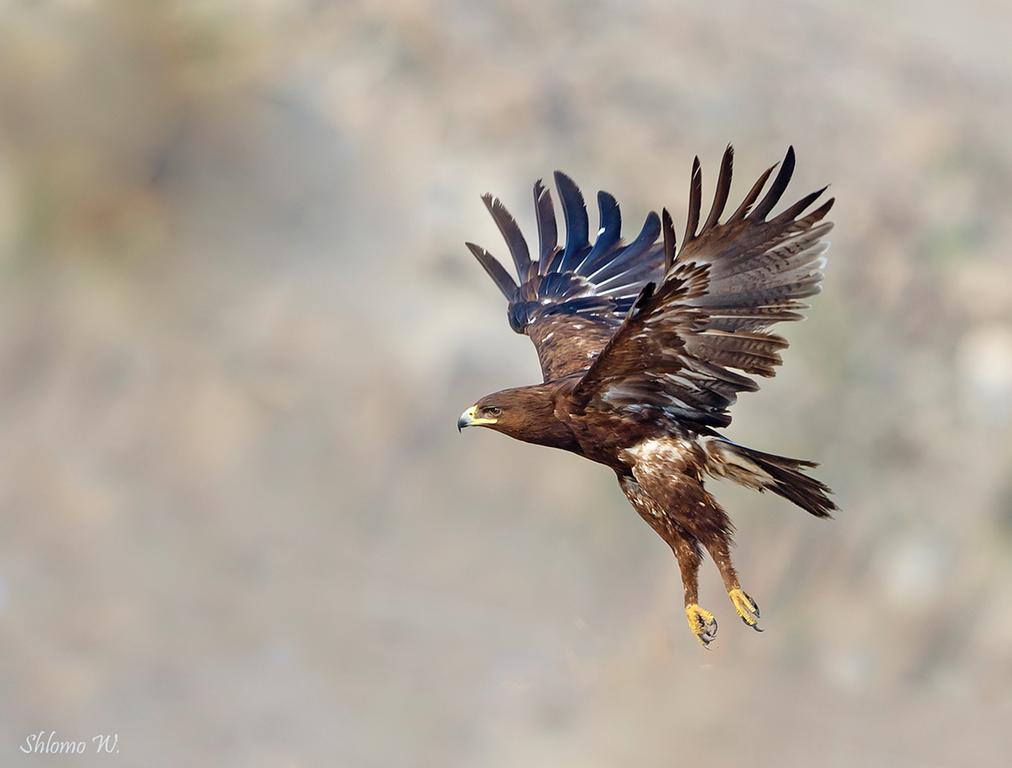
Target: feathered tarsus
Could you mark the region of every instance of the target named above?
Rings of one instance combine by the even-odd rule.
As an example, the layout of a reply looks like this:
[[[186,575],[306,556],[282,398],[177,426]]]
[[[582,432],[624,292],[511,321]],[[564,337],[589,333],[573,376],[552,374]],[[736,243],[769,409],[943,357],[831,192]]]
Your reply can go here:
[[[773,376],[788,342],[769,331],[773,323],[801,319],[804,299],[819,292],[832,198],[811,209],[826,189],[806,195],[774,216],[796,166],[793,146],[780,164],[764,171],[729,217],[725,215],[731,189],[734,154],[729,145],[722,158],[711,205],[703,219],[702,168],[697,156],[691,167],[686,227],[679,247],[670,211],[649,214],[635,239],[622,241],[620,206],[608,192],[598,193],[599,230],[591,244],[587,211],[580,189],[566,174],[554,173],[567,231],[561,248],[551,191],[539,181],[533,187],[539,241],[535,258],[514,219],[496,197],[483,198],[509,249],[517,280],[486,249],[466,244],[507,299],[510,326],[534,341],[543,372],[543,384],[498,392],[481,399],[462,416],[458,426],[484,425],[521,440],[566,449],[612,467],[633,506],[671,546],[681,562],[689,623],[702,641],[712,639],[711,616],[696,605],[696,579],[692,553],[702,546],[712,554],[740,616],[755,626],[755,602],[742,593],[729,556],[731,522],[702,485],[704,475],[726,477],[761,491],[770,490],[820,517],[835,509],[827,487],[804,473],[815,464],[739,447],[714,431],[731,423],[729,409],[740,392],[759,388],[754,376]]]

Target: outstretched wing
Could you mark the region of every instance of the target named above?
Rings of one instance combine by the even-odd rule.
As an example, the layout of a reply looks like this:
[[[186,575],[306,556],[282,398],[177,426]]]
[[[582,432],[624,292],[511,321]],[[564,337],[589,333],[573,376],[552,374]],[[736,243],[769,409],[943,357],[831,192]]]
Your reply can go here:
[[[701,174],[698,157],[693,164],[685,242],[675,256],[673,227],[666,209],[663,215],[665,277],[659,287],[647,284],[624,322],[574,390],[580,405],[691,420],[707,426],[725,427],[732,420],[727,411],[740,391],[753,391],[759,387],[751,375],[773,376],[787,341],[767,331],[775,322],[801,319],[800,311],[808,307],[799,300],[819,292],[828,241],[822,240],[833,224],[823,221],[835,200],[831,199],[805,214],[826,188],[807,195],[776,216],[768,217],[786,190],[795,166],[794,149],[790,148],[770,189],[756,202],[775,166],[763,173],[725,223],[719,222],[729,195],[734,150],[729,145],[723,157],[714,200],[702,228],[698,230],[701,206]]]
[[[483,199],[506,242],[515,265],[519,285],[488,251],[472,243],[466,244],[508,300],[508,319],[515,332],[528,335],[536,346],[545,382],[586,370],[617,330],[646,282],[663,277],[663,251],[655,244],[661,227],[657,213],[649,213],[639,235],[630,244],[621,241],[621,214],[615,198],[607,192],[599,192],[600,227],[593,246],[589,241],[589,223],[584,199],[577,185],[564,173],[554,173],[563,208],[566,226],[566,242],[560,249],[554,206],[550,191],[539,181],[533,186],[539,238],[537,259],[533,259],[516,221],[497,198],[486,194]]]

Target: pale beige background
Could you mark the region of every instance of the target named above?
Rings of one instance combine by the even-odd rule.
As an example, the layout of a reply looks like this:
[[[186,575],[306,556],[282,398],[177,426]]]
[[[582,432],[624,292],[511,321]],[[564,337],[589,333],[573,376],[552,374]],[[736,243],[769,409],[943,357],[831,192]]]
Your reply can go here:
[[[1012,712],[1012,70],[1009,3],[669,2],[165,2],[3,2],[0,62],[0,764],[174,766],[895,766],[1007,766]],[[501,298],[461,244],[472,238],[506,255],[478,195],[499,193],[531,232],[530,183],[563,167],[588,191],[609,188],[636,229],[647,210],[669,204],[682,221],[692,154],[701,154],[707,190],[726,142],[738,147],[735,195],[793,142],[798,150],[797,196],[829,181],[839,200],[826,288],[806,323],[786,329],[793,343],[780,377],[738,403],[732,436],[762,449],[819,459],[844,511],[822,523],[775,499],[718,488],[739,526],[737,562],[768,630],[757,636],[736,622],[709,564],[702,596],[721,621],[718,643],[708,654],[686,632],[676,568],[666,548],[628,507],[608,471],[568,456],[453,427],[458,412],[484,392],[537,379],[534,350],[507,329]],[[69,739],[118,731],[119,759],[24,758],[17,747],[42,728]]]

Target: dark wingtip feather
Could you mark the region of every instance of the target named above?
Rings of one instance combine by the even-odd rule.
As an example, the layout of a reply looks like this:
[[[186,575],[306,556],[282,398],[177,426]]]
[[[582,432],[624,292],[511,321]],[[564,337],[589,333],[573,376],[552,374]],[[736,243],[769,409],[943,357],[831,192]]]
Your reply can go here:
[[[502,265],[485,249],[471,242],[464,243],[495,283],[507,300],[512,300],[517,290],[517,285]]]
[[[601,261],[608,258],[621,237],[621,213],[617,200],[609,193],[605,191],[599,191],[597,196],[600,218],[600,229],[592,248],[574,270],[581,274],[589,274],[600,265]]]
[[[671,270],[674,260],[676,240],[672,219],[668,210],[665,207],[662,211],[662,227],[664,246],[664,263],[665,275]]]
[[[606,227],[608,220],[619,214],[619,206],[617,201],[613,195],[605,190],[602,190],[597,193],[597,199],[602,227]]]
[[[554,176],[562,202],[567,231],[564,258],[558,260],[558,271],[565,271],[572,267],[572,263],[581,250],[589,246],[589,223],[584,198],[579,188],[569,176],[560,171],[555,171]]]
[[[734,152],[733,147],[729,142],[722,157],[713,203],[706,221],[703,226],[703,232],[717,225],[726,205],[729,195],[733,169],[733,158]]]
[[[820,189],[806,195],[797,202],[788,208],[776,217],[774,221],[781,223],[785,223],[794,220],[828,189],[828,185]]]
[[[795,222],[794,228],[800,230],[806,230],[818,224],[829,214],[829,211],[833,209],[833,205],[836,201],[836,197],[831,197],[810,213]],[[829,222],[827,232],[834,227]]]
[[[649,248],[656,240],[661,228],[661,222],[656,212],[650,211],[645,218],[644,223],[638,235],[626,248],[623,254],[630,253],[638,253]]]
[[[739,206],[729,219],[734,220],[744,219],[748,215],[752,205],[754,203],[772,172],[776,169],[778,164],[774,164],[765,170],[758,178],[744,198]]]
[[[544,270],[557,247],[557,240],[558,236],[556,218],[550,189],[546,187],[540,178],[535,184],[533,190],[539,238],[539,261],[542,272]]]
[[[521,282],[526,281],[531,262],[528,246],[514,218],[496,196],[487,193],[482,195],[482,199],[506,242],[514,263],[518,277]]]
[[[595,244],[595,249],[603,237],[609,246],[618,240],[621,233],[621,214],[619,205],[614,196],[605,191],[599,191],[597,197],[600,216],[600,227],[601,231]]]
[[[818,208],[813,211],[800,220],[800,224],[805,227],[811,226],[819,222],[828,214],[835,204],[835,197],[827,200]]]
[[[691,174],[689,204],[686,228],[684,236],[686,244],[695,238],[700,215],[702,190],[701,168],[700,159],[697,155],[693,161]]]
[[[755,207],[750,216],[754,220],[763,221],[783,195],[789,183],[794,171],[796,162],[794,147],[790,145],[774,181],[764,197]]]

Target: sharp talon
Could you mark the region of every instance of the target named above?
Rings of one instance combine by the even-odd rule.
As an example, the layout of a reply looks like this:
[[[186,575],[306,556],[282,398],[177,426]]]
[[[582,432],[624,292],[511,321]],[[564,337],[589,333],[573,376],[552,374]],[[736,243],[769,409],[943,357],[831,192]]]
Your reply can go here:
[[[763,631],[758,625],[758,620],[760,617],[760,611],[758,605],[752,598],[739,588],[736,588],[729,591],[729,597],[739,616],[746,625],[759,632]]]
[[[761,614],[760,609],[757,603],[751,596],[746,593],[744,593],[749,602],[752,604],[756,618],[761,618]]]
[[[715,639],[717,631],[717,624],[716,620],[710,612],[702,608],[697,604],[694,603],[687,606],[685,610],[690,629],[704,647],[707,648],[711,642]]]

